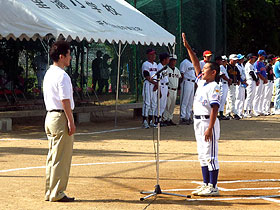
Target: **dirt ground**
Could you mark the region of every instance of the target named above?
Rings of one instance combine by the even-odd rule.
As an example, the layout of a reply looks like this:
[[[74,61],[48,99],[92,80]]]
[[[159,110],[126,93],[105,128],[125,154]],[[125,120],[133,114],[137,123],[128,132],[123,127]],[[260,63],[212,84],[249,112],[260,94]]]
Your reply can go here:
[[[280,209],[280,142],[279,131],[280,125],[279,116],[260,117],[236,121],[221,121],[221,137],[219,143],[219,152],[220,170],[218,187],[220,188],[220,196],[209,198],[194,196],[187,199],[180,197],[160,195],[156,199],[152,197],[144,201],[139,201],[144,195],[140,194],[141,190],[153,190],[157,181],[153,137],[156,139],[157,129],[140,129],[141,119],[132,119],[132,112],[118,112],[118,127],[114,126],[114,113],[107,113],[97,116],[94,122],[77,125],[77,134],[75,135],[74,152],[69,182],[66,193],[70,196],[74,196],[77,201],[73,203],[53,203],[44,201],[45,171],[44,167],[48,149],[48,144],[43,129],[44,119],[35,118],[15,121],[13,132],[0,134],[0,209],[83,209],[99,209],[135,210],[148,209],[152,210],[181,209]],[[201,172],[197,157],[196,144],[192,125],[179,125],[161,128],[160,156],[160,185],[163,191],[167,190],[171,193],[190,195],[191,190],[197,187],[202,180]],[[178,106],[174,120],[178,123]]]

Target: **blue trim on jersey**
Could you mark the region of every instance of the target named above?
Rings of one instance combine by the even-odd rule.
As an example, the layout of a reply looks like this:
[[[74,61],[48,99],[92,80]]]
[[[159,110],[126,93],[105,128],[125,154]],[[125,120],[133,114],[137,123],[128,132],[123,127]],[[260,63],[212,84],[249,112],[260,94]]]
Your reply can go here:
[[[219,108],[220,106],[220,102],[218,101],[213,101],[209,104],[211,105],[209,106],[218,105]]]
[[[213,127],[212,143],[211,159],[211,163],[212,163],[213,170],[216,170],[215,161],[215,131]]]

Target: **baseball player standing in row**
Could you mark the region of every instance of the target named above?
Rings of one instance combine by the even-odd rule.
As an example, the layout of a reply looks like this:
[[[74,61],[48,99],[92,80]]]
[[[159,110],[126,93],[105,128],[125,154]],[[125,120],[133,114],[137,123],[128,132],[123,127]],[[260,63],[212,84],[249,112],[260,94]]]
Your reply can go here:
[[[238,59],[236,54],[231,54],[229,57],[229,62],[227,65],[227,71],[229,76],[232,80],[232,84],[229,87],[227,99],[226,112],[227,116],[232,118],[231,113],[235,114],[234,115],[234,119],[239,120],[240,118],[237,114],[237,110],[235,109],[236,93],[236,86],[240,85],[240,75],[239,71],[235,65],[236,65]]]
[[[247,55],[248,62],[245,65],[245,72],[246,80],[248,85],[246,88],[247,95],[244,106],[244,117],[247,118],[251,118],[253,114],[252,112],[253,106],[253,100],[255,96],[256,87],[257,87],[259,83],[259,79],[256,74],[256,72],[254,68],[254,64],[256,60],[257,57],[253,54],[251,53]]]
[[[275,107],[275,111],[274,113],[278,115],[279,113],[280,115],[280,61],[278,60],[275,64],[273,71],[274,69],[275,78],[276,76],[275,87],[276,90],[274,102],[275,106],[273,107]]]
[[[195,71],[192,63],[186,58],[181,62],[180,67],[180,71],[182,75],[183,80],[181,84],[180,104],[180,124],[191,124],[192,122],[191,115],[192,111],[195,83],[195,79],[196,79],[195,75]]]
[[[256,89],[255,97],[253,103],[254,116],[259,116],[264,113],[263,105],[264,95],[264,84],[268,83],[267,82],[266,68],[264,62],[266,56],[266,52],[263,50],[259,50],[258,53],[258,58],[254,65],[254,67],[257,71],[257,74],[260,80],[259,84]]]
[[[149,48],[146,52],[147,58],[148,60],[143,63],[142,68],[142,75],[145,79],[143,85],[143,93],[142,91],[143,99],[143,106],[142,110],[143,122],[143,128],[149,128],[149,122],[151,127],[156,125],[153,123],[153,119],[156,111],[157,103],[157,83],[156,78],[152,78],[153,75],[156,74],[157,70],[157,66],[156,62],[154,62],[156,58],[156,54],[155,50]]]
[[[159,76],[160,76],[160,109],[159,118],[157,118],[158,114],[158,107],[156,110],[156,122],[157,126],[160,122],[160,126],[164,126],[165,124],[162,123],[162,115],[166,107],[167,102],[168,90],[168,81],[169,83],[167,72],[165,69]],[[162,70],[169,62],[170,55],[167,53],[163,53],[159,55],[160,62],[157,67],[158,71]]]
[[[188,51],[189,55],[194,66],[197,77],[196,81],[198,86],[194,99],[194,127],[197,144],[198,157],[200,161],[204,184],[196,190],[191,193],[195,195],[206,196],[220,195],[217,186],[217,182],[219,169],[218,156],[218,140],[220,136],[220,128],[219,121],[217,118],[220,102],[220,87],[215,81],[219,80],[220,69],[218,64],[215,62],[207,62],[202,70],[200,68],[199,61],[195,54],[186,40],[184,32],[182,35],[184,45]]]
[[[225,56],[221,56],[220,63],[217,64],[220,64],[220,84],[219,82],[221,93],[221,98],[219,110],[219,116],[220,120],[229,120],[229,118],[225,116],[224,115],[224,107],[226,102],[229,86],[230,85],[232,84],[232,79],[229,78],[226,67],[227,65],[227,57],[224,55]],[[216,61],[217,63],[217,58]]]
[[[237,112],[237,115],[241,118],[243,118],[243,111],[245,99],[245,88],[247,87],[245,71],[245,68],[243,64],[244,60],[244,55],[238,54],[237,56],[238,60],[236,66],[238,68],[240,75],[240,80],[241,84],[238,86],[236,86],[236,97],[235,108]]]
[[[212,56],[212,52],[208,50],[207,50],[203,52],[203,60],[202,60],[199,62],[200,66],[200,67],[202,70],[206,62],[211,61]]]
[[[176,125],[177,124],[172,121],[176,102],[178,86],[179,84],[179,79],[181,78],[181,74],[178,68],[176,67],[177,57],[176,55],[172,55],[172,57],[170,57],[169,66],[168,64],[167,73],[169,82],[168,83],[168,89],[169,93],[168,95],[166,108],[163,115],[164,123],[170,126]]]
[[[266,72],[267,74],[268,83],[263,86],[265,86],[264,97],[264,113],[265,115],[269,115],[272,114],[271,111],[270,107],[272,99],[273,92],[274,76],[273,70],[273,66],[276,60],[277,59],[272,59],[275,57],[272,55],[268,55],[267,58]]]

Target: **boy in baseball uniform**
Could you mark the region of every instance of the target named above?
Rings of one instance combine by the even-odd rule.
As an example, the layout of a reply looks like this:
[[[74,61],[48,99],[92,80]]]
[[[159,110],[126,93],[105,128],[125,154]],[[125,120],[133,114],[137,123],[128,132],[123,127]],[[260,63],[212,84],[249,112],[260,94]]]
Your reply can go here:
[[[144,62],[142,66],[142,74],[145,79],[143,85],[143,93],[142,91],[143,99],[143,106],[142,111],[143,123],[142,127],[145,128],[149,128],[149,126],[155,126],[153,120],[155,115],[157,104],[157,82],[155,77],[151,77],[156,74],[157,70],[157,63],[155,62],[156,56],[156,51],[152,49],[148,49],[146,52],[147,57],[147,61]]]
[[[197,144],[198,157],[200,162],[204,184],[196,190],[192,192],[193,195],[206,196],[214,196],[219,195],[219,191],[217,187],[217,182],[219,169],[218,156],[218,140],[220,136],[220,128],[219,121],[217,118],[220,102],[220,88],[217,82],[219,82],[220,66],[215,62],[207,62],[201,71],[199,61],[195,54],[186,40],[184,32],[183,34],[183,39],[184,45],[187,49],[192,62],[194,66],[197,77],[196,81],[198,86],[194,99],[194,127]]]
[[[266,68],[264,62],[264,61],[266,57],[266,52],[263,50],[259,50],[258,53],[258,58],[256,62],[254,63],[254,67],[257,71],[257,75],[259,78],[259,84],[256,89],[255,98],[254,96],[253,104],[254,116],[259,116],[264,113],[263,105],[264,97],[264,85],[268,82],[266,72]]]
[[[192,123],[191,115],[192,111],[194,93],[195,83],[195,79],[196,79],[195,75],[195,71],[192,63],[186,58],[181,62],[180,67],[180,71],[182,75],[183,79],[182,83],[181,84],[180,105],[180,124],[186,124],[188,125]]]
[[[247,95],[244,106],[244,117],[247,118],[251,118],[253,114],[252,111],[253,106],[252,106],[255,95],[256,88],[259,83],[259,79],[257,75],[256,76],[256,71],[254,67],[254,63],[255,63],[257,57],[253,54],[251,53],[247,55],[248,62],[245,65],[245,70],[246,80],[248,85],[246,88]]]
[[[175,107],[177,95],[177,93],[179,82],[180,77],[181,79],[181,74],[178,68],[176,67],[177,57],[176,55],[172,55],[172,57],[170,57],[169,66],[168,64],[167,73],[169,82],[168,83],[168,95],[166,108],[163,115],[164,123],[170,126],[176,125],[177,124],[173,122],[173,115]]]
[[[224,56],[220,56],[214,60],[220,65],[220,84],[219,82],[221,93],[221,98],[219,110],[219,119],[222,120],[229,120],[229,118],[225,116],[224,115],[224,107],[226,102],[228,91],[229,85],[231,85],[232,81],[233,80],[229,78],[226,67],[227,63],[227,58],[224,54]]]
[[[167,102],[168,90],[169,78],[168,80],[167,70],[165,70],[161,72],[159,76],[160,78],[160,103],[159,114],[158,111],[158,107],[156,110],[156,124],[160,124],[160,126],[165,126],[167,125],[163,123],[162,119],[162,115],[166,107]],[[157,67],[159,72],[161,70],[169,63],[170,56],[168,53],[163,53],[159,55],[160,62]],[[159,119],[158,117],[159,115]]]

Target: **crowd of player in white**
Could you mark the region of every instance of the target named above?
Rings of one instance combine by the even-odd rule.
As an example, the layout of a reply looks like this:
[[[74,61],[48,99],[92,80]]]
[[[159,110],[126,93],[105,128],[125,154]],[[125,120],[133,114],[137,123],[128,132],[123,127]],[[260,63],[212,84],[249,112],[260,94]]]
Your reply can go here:
[[[258,50],[258,57],[251,53],[246,56],[246,63],[245,56],[241,54],[230,54],[229,59],[225,56],[219,56],[214,59],[220,66],[220,79],[219,84],[221,91],[221,98],[219,110],[219,119],[222,120],[249,118],[254,116],[280,114],[280,111],[271,112],[271,103],[274,85],[274,75],[273,71],[274,65],[279,59],[272,55],[267,56],[265,50]],[[180,91],[180,124],[184,124],[188,125],[193,123],[193,104],[195,88],[195,82],[196,78],[193,64],[187,58],[182,61],[180,65],[180,71],[176,66],[177,59],[176,55],[169,56],[168,53],[159,54],[160,62],[157,66],[155,61],[156,57],[156,52],[152,49],[148,49],[147,54],[148,60],[142,64],[142,74],[145,79],[143,89],[143,109],[142,113],[143,119],[143,128],[156,127],[159,122],[161,126],[177,125],[172,121],[177,95],[178,88]],[[156,80],[158,76],[155,74],[166,66],[160,75],[160,107],[158,115],[157,100],[158,85]],[[201,70],[206,62],[211,60],[212,56],[212,52],[208,50],[203,53],[203,59],[199,62]],[[226,104],[226,113],[224,116],[224,110]]]

